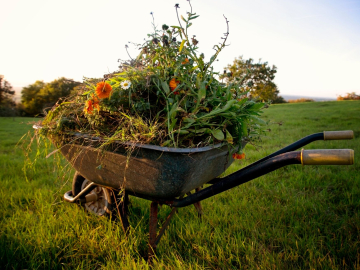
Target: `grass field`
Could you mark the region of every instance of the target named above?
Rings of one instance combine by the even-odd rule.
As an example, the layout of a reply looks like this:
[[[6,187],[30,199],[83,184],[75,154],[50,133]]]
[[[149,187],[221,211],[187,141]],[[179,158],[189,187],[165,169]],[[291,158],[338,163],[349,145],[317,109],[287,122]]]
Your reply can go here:
[[[307,145],[305,149],[351,148],[355,150],[355,166],[308,166],[294,165],[283,168],[211,198],[203,201],[204,217],[199,220],[193,207],[180,208],[158,246],[157,257],[150,267],[143,258],[147,251],[149,207],[150,202],[131,197],[130,218],[132,229],[129,236],[125,237],[118,222],[86,214],[81,208],[63,201],[62,195],[71,188],[71,175],[73,171],[68,169],[65,162],[52,157],[39,159],[34,170],[28,168],[25,175],[23,169],[25,157],[20,147],[15,147],[21,136],[32,128],[25,124],[34,119],[20,118],[0,118],[0,269],[7,269],[360,269],[360,178],[359,174],[360,132],[360,101],[344,101],[340,102],[319,102],[272,105],[265,113],[263,118],[271,121],[267,135],[256,146],[248,145],[245,150],[247,158],[243,162],[238,161],[229,168],[229,173],[255,161],[307,135],[327,130],[354,130],[356,139],[349,141],[320,141]],[[170,211],[169,207],[161,207],[160,217],[162,222]],[[29,157],[35,157],[35,147]],[[60,166],[57,170],[56,163]]]

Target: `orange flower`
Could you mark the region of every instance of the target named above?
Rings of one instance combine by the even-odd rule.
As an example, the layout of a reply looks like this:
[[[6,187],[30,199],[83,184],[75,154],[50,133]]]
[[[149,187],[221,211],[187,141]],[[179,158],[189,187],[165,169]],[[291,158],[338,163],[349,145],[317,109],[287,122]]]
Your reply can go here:
[[[102,82],[97,83],[97,86],[95,91],[98,97],[101,99],[109,97],[112,90],[112,88],[110,84],[106,82],[102,81]]]
[[[92,94],[92,99],[86,101],[85,103],[84,112],[88,114],[92,114],[94,108],[98,110],[98,111],[100,110],[99,101],[97,97],[93,95]]]
[[[93,108],[92,104],[92,100],[87,100],[85,103],[84,112],[88,114],[92,114]]]
[[[99,99],[95,96],[92,94],[92,103],[93,107],[99,111],[100,109],[99,103]]]
[[[233,159],[244,159],[245,157],[245,153],[240,154],[236,153],[235,153],[232,155]]]
[[[178,81],[174,78],[173,77],[169,83],[170,88],[173,92],[177,86],[180,82],[181,81]],[[175,91],[174,94],[177,95],[180,93],[177,91]]]
[[[188,63],[189,63],[189,59],[188,58],[184,58],[186,59],[181,63],[184,65]]]

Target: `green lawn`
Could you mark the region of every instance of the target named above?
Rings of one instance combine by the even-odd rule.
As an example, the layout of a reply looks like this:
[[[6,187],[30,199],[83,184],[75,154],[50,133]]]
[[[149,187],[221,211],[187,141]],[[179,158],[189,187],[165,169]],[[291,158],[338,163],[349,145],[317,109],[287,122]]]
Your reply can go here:
[[[360,178],[359,174],[360,132],[360,101],[343,101],[339,102],[316,102],[273,105],[265,111],[263,118],[270,121],[269,130],[261,142],[245,147],[246,160],[236,162],[228,169],[229,173],[255,161],[307,135],[327,130],[354,130],[356,139],[349,141],[317,141],[303,148],[310,149],[350,148],[355,150],[355,166],[309,166],[293,165],[278,170],[233,189],[203,201],[204,217],[198,220],[194,207],[180,208],[158,246],[156,260],[149,266],[143,258],[147,251],[149,207],[149,201],[131,197],[130,218],[132,229],[129,236],[125,238],[120,223],[86,214],[81,208],[63,201],[62,195],[71,188],[72,170],[61,160],[54,155],[46,159],[43,153],[33,168],[29,167],[23,172],[25,157],[21,148],[27,145],[28,137],[16,147],[19,140],[32,126],[25,123],[35,120],[27,118],[0,118],[0,269],[205,269],[360,269]],[[162,222],[171,210],[164,205],[159,212]],[[31,160],[35,159],[36,149],[35,144],[29,156]]]

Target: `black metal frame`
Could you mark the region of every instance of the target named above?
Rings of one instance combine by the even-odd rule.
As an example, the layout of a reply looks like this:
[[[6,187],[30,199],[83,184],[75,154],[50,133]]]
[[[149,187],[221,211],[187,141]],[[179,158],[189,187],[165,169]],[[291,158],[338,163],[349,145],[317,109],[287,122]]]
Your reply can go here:
[[[216,178],[208,182],[211,186],[193,194],[180,200],[176,199],[171,202],[163,202],[172,207],[184,207],[194,203],[198,202],[232,188],[245,183],[263,175],[288,165],[297,164],[301,164],[301,152],[289,152],[300,148],[312,142],[319,140],[324,140],[324,132],[316,133],[305,137],[273,153],[223,178]]]

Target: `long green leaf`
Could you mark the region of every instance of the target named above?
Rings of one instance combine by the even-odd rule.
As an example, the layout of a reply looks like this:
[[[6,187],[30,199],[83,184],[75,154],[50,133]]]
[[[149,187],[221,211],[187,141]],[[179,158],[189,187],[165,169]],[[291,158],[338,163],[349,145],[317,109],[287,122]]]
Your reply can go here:
[[[182,40],[181,44],[179,48],[179,52],[181,52],[184,46],[186,40]]]
[[[206,95],[206,82],[204,82],[206,81],[202,82],[200,88],[198,92],[198,100],[199,102],[204,99],[205,99]]]
[[[184,129],[180,129],[182,130],[176,130],[175,133],[177,133],[181,135],[188,134],[189,134],[189,131]]]
[[[166,83],[168,82],[162,81],[161,83],[162,87],[166,94],[167,96],[170,92],[170,89],[168,84]]]
[[[188,19],[191,20],[192,20],[200,16],[201,15],[195,15],[197,16],[192,16]]]
[[[226,129],[225,128],[226,134],[226,140],[229,144],[233,144],[233,138],[229,131]]]
[[[248,109],[254,110],[252,111],[257,111],[261,109],[264,105],[263,103],[255,103]]]
[[[266,124],[266,120],[265,122],[264,120],[253,115],[250,115],[249,118],[250,118],[255,122],[259,124],[264,125]]]
[[[217,130],[212,130],[212,134],[216,139],[221,141],[224,140],[224,133],[219,129],[215,129]]]

